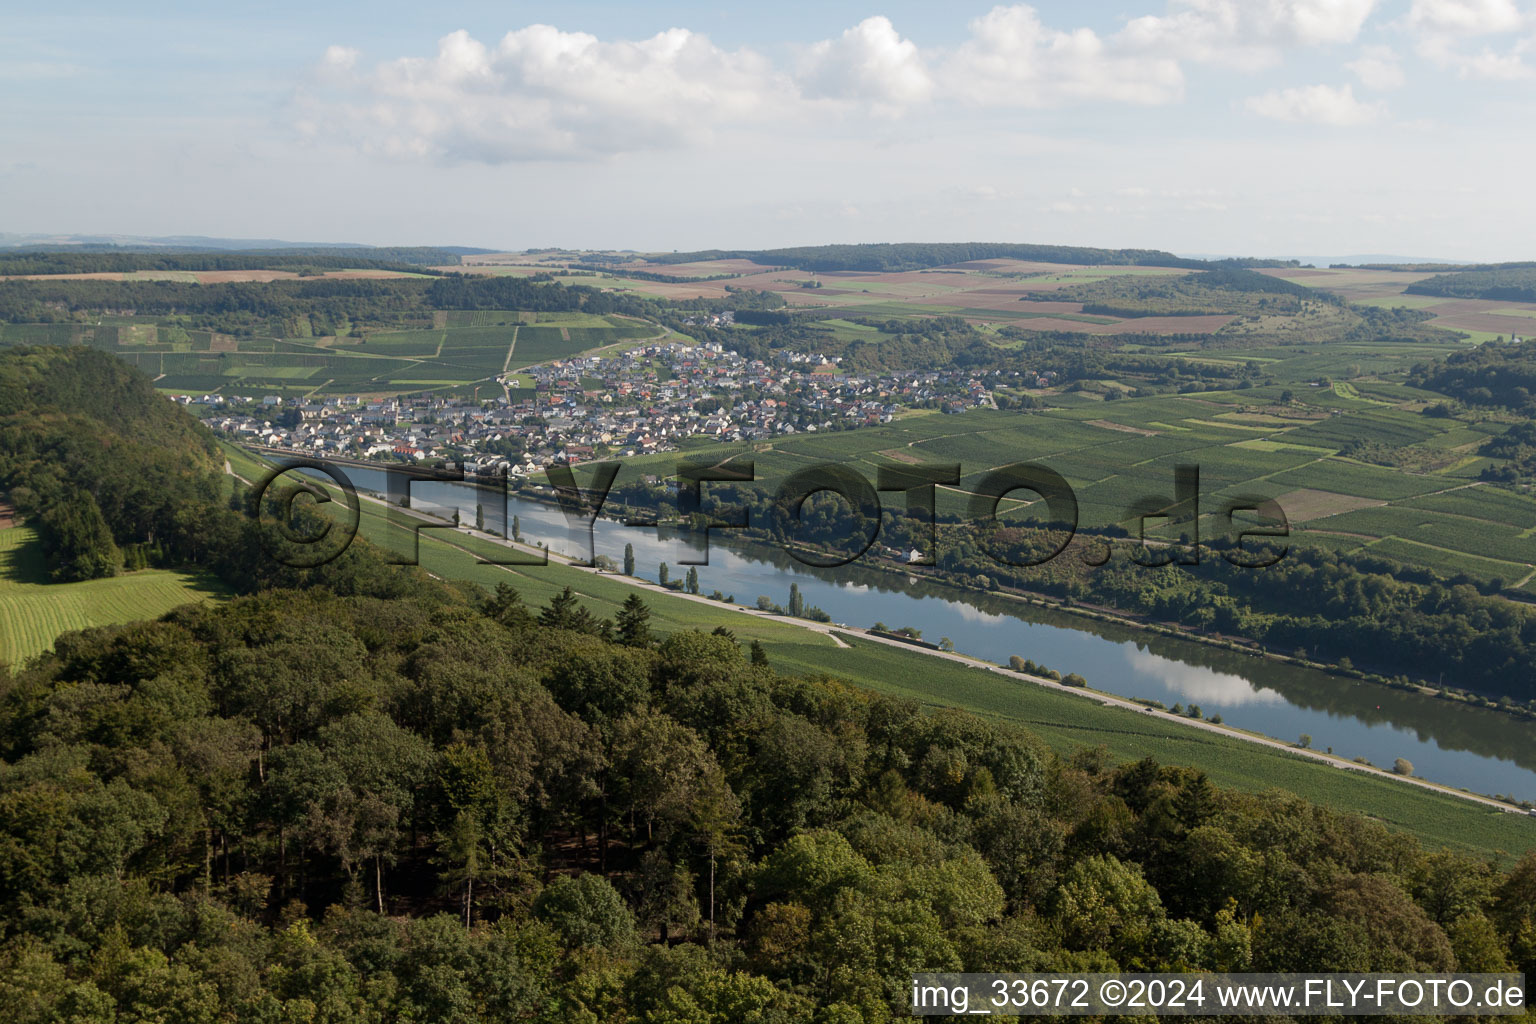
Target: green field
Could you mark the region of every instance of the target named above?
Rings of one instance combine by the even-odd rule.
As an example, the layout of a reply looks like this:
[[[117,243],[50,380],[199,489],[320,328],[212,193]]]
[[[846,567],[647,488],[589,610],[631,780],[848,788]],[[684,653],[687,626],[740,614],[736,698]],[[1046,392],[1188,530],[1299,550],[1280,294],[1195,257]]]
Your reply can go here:
[[[51,648],[56,637],[67,631],[153,618],[180,605],[212,599],[222,594],[220,586],[210,578],[162,570],[143,570],[119,577],[63,584],[47,582],[47,571],[35,531],[24,525],[0,530],[0,663],[18,664]]]

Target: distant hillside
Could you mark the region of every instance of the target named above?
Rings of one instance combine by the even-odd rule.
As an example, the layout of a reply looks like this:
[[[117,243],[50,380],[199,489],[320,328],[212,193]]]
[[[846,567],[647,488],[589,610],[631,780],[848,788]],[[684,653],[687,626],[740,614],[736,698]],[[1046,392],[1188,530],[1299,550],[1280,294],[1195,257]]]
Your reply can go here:
[[[925,269],[976,260],[1009,259],[1061,264],[1140,265],[1199,268],[1206,264],[1159,250],[1107,249],[1054,245],[972,242],[968,243],[889,243],[832,245],[763,250],[712,250],[688,253],[670,253],[650,257],[652,262],[669,264],[728,259],[747,259],[760,264],[821,272],[851,271],[868,272],[895,272]]]
[[[1536,263],[1514,263],[1437,275],[1409,286],[1404,290],[1408,293],[1461,299],[1469,298],[1524,302],[1536,302]]]
[[[202,236],[157,236],[62,234],[19,234],[0,232],[0,248],[63,249],[78,251],[162,251],[171,250],[183,252],[218,251],[242,251],[292,249],[362,250],[378,248],[357,243],[297,242],[275,239],[238,239]],[[408,247],[406,248],[434,248],[460,255],[493,253],[499,250],[460,246]]]
[[[1218,314],[1295,313],[1308,301],[1340,305],[1343,301],[1336,296],[1242,268],[1223,265],[1196,275],[1116,276],[1025,297],[1028,301],[1081,302],[1085,314],[1125,317],[1160,316],[1188,316]]]
[[[151,271],[215,271],[282,270],[294,272],[349,269],[406,270],[418,273],[431,266],[458,266],[462,261],[458,252],[436,248],[346,248],[324,247],[229,251],[129,251],[113,247],[63,248],[26,248],[0,253],[0,275],[38,275]]]

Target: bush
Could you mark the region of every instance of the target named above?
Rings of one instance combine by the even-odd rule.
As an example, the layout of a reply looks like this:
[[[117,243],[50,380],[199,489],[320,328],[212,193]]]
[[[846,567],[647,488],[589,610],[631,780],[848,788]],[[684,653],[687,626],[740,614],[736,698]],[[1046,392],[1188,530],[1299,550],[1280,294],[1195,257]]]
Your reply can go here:
[[[551,926],[568,947],[586,946],[612,948],[626,944],[633,939],[635,931],[634,917],[621,896],[604,877],[593,874],[584,874],[576,878],[562,877],[543,890],[535,901],[533,908],[536,916]]]

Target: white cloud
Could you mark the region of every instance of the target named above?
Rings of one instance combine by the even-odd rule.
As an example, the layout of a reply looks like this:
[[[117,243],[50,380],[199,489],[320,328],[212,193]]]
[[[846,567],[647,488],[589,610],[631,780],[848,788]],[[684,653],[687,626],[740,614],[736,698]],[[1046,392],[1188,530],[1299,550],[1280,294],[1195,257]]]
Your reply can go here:
[[[1398,55],[1391,47],[1376,45],[1363,47],[1358,58],[1345,65],[1367,88],[1382,91],[1400,87],[1406,82]]]
[[[1536,72],[1524,61],[1524,53],[1531,49],[1533,40],[1523,40],[1515,43],[1508,52],[1500,53],[1486,45],[1477,53],[1465,53],[1450,36],[1432,36],[1422,38],[1417,46],[1418,53],[1441,69],[1454,70],[1460,78],[1488,79],[1502,81],[1511,81],[1531,78]]]
[[[1042,107],[1077,101],[1103,100],[1141,104],[1157,104],[1175,101],[1183,96],[1183,75],[1176,61],[1167,57],[1124,53],[1111,48],[1091,29],[1064,31],[1044,27],[1032,6],[998,6],[970,23],[971,37],[952,54],[944,66],[940,85],[950,94],[980,105]]]
[[[1254,69],[1279,63],[1282,49],[1353,42],[1378,0],[1171,0],[1167,13],[1133,18],[1115,38],[1117,44],[1130,49],[1241,69]]]
[[[1413,0],[1407,19],[1408,27],[1413,31],[1431,35],[1477,35],[1512,31],[1520,27],[1524,19],[1514,0]]]
[[[672,29],[642,41],[603,42],[590,35],[537,25],[509,33],[492,49],[460,30],[441,39],[434,57],[397,59],[359,73],[356,52],[336,45],[327,50],[321,69],[321,83],[344,85],[346,94],[338,101],[320,102],[318,114],[303,118],[322,132],[358,137],[367,149],[395,155],[497,163],[515,160],[578,158],[673,145],[700,137],[716,124],[756,116],[792,89],[783,77],[751,50],[726,51],[687,29]]]
[[[1499,81],[1515,81],[1528,80],[1536,76],[1536,69],[1525,63],[1523,52],[1527,47],[1518,45],[1512,52],[1500,54],[1486,48],[1476,55],[1457,57],[1453,63],[1461,77],[1488,79]]]
[[[981,108],[1046,108],[1088,103],[1171,104],[1184,98],[1184,59],[1256,67],[1276,61],[1285,48],[1346,43],[1356,37],[1378,0],[1168,0],[1163,14],[1136,18],[1107,38],[1088,28],[1053,28],[1028,4],[999,5],[970,22],[968,36],[953,48],[921,48],[885,16],[871,16],[839,34],[804,47],[792,66],[779,67],[750,49],[724,50],[703,35],[675,27],[644,40],[607,40],[542,24],[521,28],[488,45],[459,30],[440,39],[435,54],[366,64],[356,50],[340,44],[326,49],[307,92],[297,97],[292,118],[302,137],[353,142],[366,153],[452,162],[487,163],[601,158],[621,153],[697,146],[725,125],[830,125],[866,112],[895,117],[921,106],[958,103]],[[1266,116],[1340,124],[1367,121],[1379,111],[1342,90],[1319,86],[1254,97],[1248,107]],[[1367,88],[1384,89],[1402,83],[1396,55],[1385,47],[1366,47],[1349,66]],[[1489,56],[1463,59],[1466,74],[1517,76],[1524,64]],[[1414,16],[1425,23],[1454,17],[1428,8]],[[1417,0],[1418,4],[1500,3],[1508,0]]]
[[[1384,105],[1377,103],[1364,103],[1354,97],[1352,87],[1347,84],[1338,88],[1322,85],[1274,90],[1259,96],[1251,97],[1245,103],[1248,110],[1261,116],[1281,121],[1313,123],[1336,126],[1358,125],[1373,121],[1384,113]]]
[[[834,39],[821,41],[809,47],[799,64],[796,77],[803,92],[809,97],[867,101],[878,106],[895,108],[929,99],[935,85],[917,45],[902,37],[888,18],[876,15],[866,19]]]
[[[321,72],[334,73],[342,73],[351,72],[355,67],[360,54],[356,49],[339,45],[332,45],[327,48],[322,57],[321,64]]]
[[[1533,16],[1522,11],[1513,0],[1415,0],[1405,20],[1406,27],[1417,36],[1416,52],[1440,68],[1455,71],[1459,77],[1511,81],[1536,77],[1536,71],[1526,64],[1523,55],[1534,44],[1532,39],[1519,40],[1506,52],[1501,53],[1486,45],[1478,53],[1469,53],[1462,48],[1466,40],[1473,37],[1513,33],[1533,23]]]
[[[315,72],[312,91],[298,96],[292,118],[302,137],[356,142],[366,153],[488,164],[547,159],[587,159],[646,149],[667,149],[699,143],[718,126],[781,120],[819,103],[814,117],[825,122],[828,101],[894,116],[917,104],[939,100],[989,107],[1046,107],[1078,102],[1168,103],[1183,97],[1183,76],[1175,59],[1123,51],[1088,29],[1061,31],[1044,25],[1032,7],[998,6],[972,22],[968,39],[955,49],[924,51],[883,16],[870,17],[837,36],[806,47],[791,74],[750,50],[723,51],[704,36],[677,27],[642,41],[610,41],[541,24],[516,30],[491,47],[460,30],[442,38],[433,56],[399,58],[364,68],[357,51],[342,45],[328,47]]]

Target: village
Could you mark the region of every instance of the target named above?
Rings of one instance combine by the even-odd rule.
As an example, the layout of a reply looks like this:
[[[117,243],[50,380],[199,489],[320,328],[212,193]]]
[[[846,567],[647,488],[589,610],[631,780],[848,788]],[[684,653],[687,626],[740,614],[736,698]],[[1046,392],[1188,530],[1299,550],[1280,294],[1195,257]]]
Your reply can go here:
[[[922,371],[879,376],[851,373],[821,355],[779,349],[770,361],[747,359],[717,344],[702,345],[673,341],[549,362],[499,377],[502,396],[491,402],[437,395],[288,397],[176,396],[180,403],[201,407],[202,418],[212,427],[244,443],[315,455],[410,463],[457,462],[470,471],[528,476],[548,465],[671,451],[690,439],[750,441],[889,423],[905,410],[923,408],[952,413],[995,405],[993,389],[1003,386],[1046,386],[1053,376],[1014,371],[982,378],[962,371]]]

